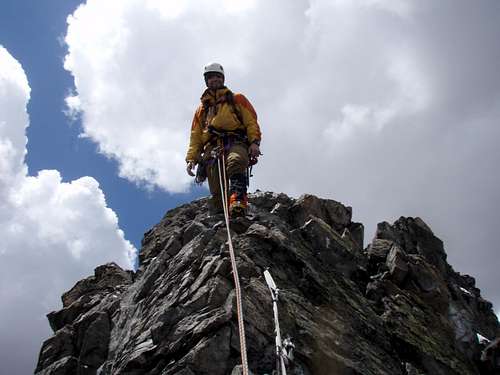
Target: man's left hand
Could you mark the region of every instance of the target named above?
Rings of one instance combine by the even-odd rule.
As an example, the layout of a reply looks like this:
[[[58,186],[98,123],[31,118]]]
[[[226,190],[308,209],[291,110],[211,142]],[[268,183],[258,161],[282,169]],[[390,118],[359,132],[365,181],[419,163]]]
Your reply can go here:
[[[258,158],[261,154],[259,145],[255,144],[257,143],[252,143],[249,147],[249,151],[248,151],[250,156],[254,158]]]

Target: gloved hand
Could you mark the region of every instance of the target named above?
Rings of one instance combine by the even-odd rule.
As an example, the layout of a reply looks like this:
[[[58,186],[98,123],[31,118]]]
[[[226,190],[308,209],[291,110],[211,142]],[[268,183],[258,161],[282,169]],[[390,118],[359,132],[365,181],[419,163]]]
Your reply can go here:
[[[195,162],[191,161],[188,161],[187,164],[186,170],[188,174],[189,175],[193,177],[195,176],[195,172],[194,174],[193,170],[195,166]]]
[[[250,157],[257,158],[261,155],[262,155],[260,151],[260,147],[256,143],[252,143],[249,147],[249,150],[248,150]]]

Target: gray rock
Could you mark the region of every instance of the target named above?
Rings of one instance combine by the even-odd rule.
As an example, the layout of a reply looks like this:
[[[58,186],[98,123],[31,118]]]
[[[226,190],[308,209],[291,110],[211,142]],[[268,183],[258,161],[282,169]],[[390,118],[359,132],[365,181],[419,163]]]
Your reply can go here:
[[[398,285],[402,284],[405,278],[408,273],[409,269],[407,262],[407,258],[404,253],[399,247],[395,245],[391,249],[387,257],[386,264],[389,270],[392,279]]]
[[[343,238],[326,223],[321,219],[313,216],[309,216],[309,220],[307,220],[301,229],[306,240],[311,244],[316,258],[321,262],[328,265],[333,266],[338,270],[342,272],[345,276],[350,277],[358,267],[357,254],[356,249],[352,242],[347,238]]]
[[[231,372],[231,375],[243,375],[243,369],[242,365],[236,365]],[[249,370],[248,374],[251,375],[253,375],[253,373]]]
[[[281,218],[286,220],[289,219],[290,213],[289,215],[290,206],[277,202],[271,210],[270,212],[271,214],[279,216]]]
[[[246,217],[237,217],[236,219],[232,219],[230,225],[231,229],[237,233],[237,234],[241,234],[245,232],[252,224],[252,222]]]
[[[273,308],[270,293],[262,273],[269,269],[280,291],[278,306],[282,336],[291,336],[295,345],[294,359],[288,368],[289,375],[340,374],[487,374],[479,359],[482,347],[474,337],[477,332],[491,338],[499,336],[500,328],[490,303],[482,298],[473,278],[456,273],[447,262],[443,244],[420,218],[400,218],[393,224],[381,223],[371,244],[363,251],[363,225],[351,222],[352,210],[335,201],[306,195],[296,200],[283,194],[259,192],[250,195],[250,216],[231,222],[231,230],[242,291],[244,320],[249,367],[253,374],[272,374],[276,364]],[[63,296],[63,309],[49,314],[49,321],[55,332],[41,347],[36,374],[165,375],[230,374],[238,370],[241,358],[234,282],[224,222],[208,214],[207,199],[203,198],[169,211],[156,226],[146,233],[142,243],[139,271],[135,274],[110,264],[97,268],[94,275],[79,282]]]
[[[367,250],[368,257],[376,262],[385,262],[387,256],[389,252],[393,246],[394,242],[390,240],[379,239],[375,238],[368,247]]]
[[[70,358],[75,354],[75,348],[73,343],[74,339],[74,334],[72,328],[68,326],[56,331],[55,335],[44,342],[40,352],[37,367],[35,371],[38,374],[43,368],[48,368],[60,359],[66,359],[63,363],[56,366],[56,367],[65,368],[69,366]]]
[[[304,225],[311,215],[312,216],[317,217],[325,222],[338,232],[342,233],[343,229],[351,224],[352,212],[351,207],[344,207],[341,203],[331,200],[320,199],[314,195],[304,194],[293,205],[290,212],[293,214],[295,222],[300,226]]]
[[[197,221],[193,221],[193,222],[189,224],[185,230],[183,232],[182,239],[182,243],[186,244],[187,243],[192,240],[195,236],[207,229],[203,224]]]
[[[74,287],[67,292],[63,294],[62,298],[63,306],[66,307],[70,305],[84,295],[88,295],[92,293],[113,289],[118,286],[125,285],[132,283],[133,277],[130,271],[125,271],[115,263],[110,263],[97,267],[94,275],[78,282]]]
[[[50,364],[49,366],[35,372],[35,375],[62,375],[77,374],[78,368],[78,360],[73,357],[69,356],[67,357],[63,357]]]
[[[364,228],[363,224],[359,223],[351,223],[349,229],[352,241],[353,241],[357,248],[358,252],[362,251],[364,246]]]
[[[80,349],[79,352],[79,367],[83,367],[90,371],[92,369],[95,371],[102,365],[107,357],[110,334],[111,328],[108,315],[104,312],[95,312],[97,313],[85,317],[84,319],[76,324],[77,334],[77,344]]]
[[[450,267],[446,262],[446,254],[441,240],[437,238],[421,218],[409,218],[401,217],[392,225],[385,222],[378,224],[375,238],[390,240],[398,244],[399,247],[409,254],[417,254],[422,256],[431,264],[437,267],[440,272],[444,274],[447,273]]]
[[[407,375],[428,375],[416,368],[410,363],[405,363],[405,370]]]

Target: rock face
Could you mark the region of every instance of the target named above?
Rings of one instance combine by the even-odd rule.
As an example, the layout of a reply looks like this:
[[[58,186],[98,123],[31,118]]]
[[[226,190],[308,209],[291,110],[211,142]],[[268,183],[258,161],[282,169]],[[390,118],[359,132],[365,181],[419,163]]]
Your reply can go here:
[[[268,268],[280,290],[279,312],[282,336],[289,336],[295,346],[294,359],[287,370],[289,374],[317,375],[330,374],[487,374],[493,370],[481,366],[480,357],[484,344],[478,344],[477,333],[492,340],[499,335],[500,327],[490,303],[482,299],[473,278],[456,273],[447,262],[443,244],[420,218],[401,218],[393,224],[380,223],[372,243],[363,250],[363,225],[351,222],[352,210],[337,202],[308,195],[295,200],[281,194],[258,192],[250,197],[251,209],[248,218],[240,218],[232,223],[233,239],[243,294],[249,365],[253,374],[271,374],[275,368],[274,327],[271,296],[262,273]],[[124,271],[113,263],[98,267],[93,276],[79,282],[63,296],[63,309],[48,315],[54,335],[43,343],[35,374],[183,374],[231,374],[240,361],[240,352],[234,288],[227,245],[226,231],[222,216],[208,216],[207,199],[201,199],[168,212],[159,224],[145,234],[140,255],[140,266],[137,272]]]

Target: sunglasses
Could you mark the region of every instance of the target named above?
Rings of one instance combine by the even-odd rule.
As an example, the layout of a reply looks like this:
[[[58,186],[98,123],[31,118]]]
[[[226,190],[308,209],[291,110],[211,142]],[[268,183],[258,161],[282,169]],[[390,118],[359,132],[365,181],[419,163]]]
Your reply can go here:
[[[206,79],[210,79],[216,77],[221,78],[221,80],[224,76],[220,73],[214,72],[208,72],[210,73],[206,73],[205,76]]]

